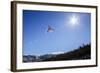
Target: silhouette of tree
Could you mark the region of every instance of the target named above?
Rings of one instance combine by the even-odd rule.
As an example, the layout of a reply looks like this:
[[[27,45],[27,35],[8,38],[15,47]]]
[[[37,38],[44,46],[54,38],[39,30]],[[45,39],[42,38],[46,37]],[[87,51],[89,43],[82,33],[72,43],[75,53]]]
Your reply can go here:
[[[59,54],[54,57],[48,58],[42,61],[51,61],[64,60],[73,60],[86,59],[90,59],[91,57],[91,45],[89,44],[85,45],[83,45],[79,47],[79,48],[69,52],[67,52],[63,54]]]
[[[55,61],[68,60],[78,60],[91,59],[91,43],[87,44],[86,45],[84,44],[78,48],[74,50],[60,54],[55,54],[57,55],[51,54],[47,54],[39,56],[31,55],[27,55],[23,56],[23,62],[34,62],[47,61]]]

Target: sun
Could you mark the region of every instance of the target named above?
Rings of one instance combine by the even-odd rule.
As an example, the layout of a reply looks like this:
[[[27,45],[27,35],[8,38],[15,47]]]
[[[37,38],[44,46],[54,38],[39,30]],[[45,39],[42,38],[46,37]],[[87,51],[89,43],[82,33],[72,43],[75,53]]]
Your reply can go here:
[[[78,23],[78,21],[79,19],[77,15],[73,14],[70,18],[69,21],[72,26],[76,26]]]

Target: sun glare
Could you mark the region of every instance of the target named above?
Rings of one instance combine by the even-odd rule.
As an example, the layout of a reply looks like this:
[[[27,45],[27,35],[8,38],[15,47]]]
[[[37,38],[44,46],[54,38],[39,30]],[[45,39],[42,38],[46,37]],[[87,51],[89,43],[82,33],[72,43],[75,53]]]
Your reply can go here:
[[[70,20],[69,20],[71,25],[74,26],[76,26],[78,23],[78,16],[74,15],[73,14],[70,18]]]

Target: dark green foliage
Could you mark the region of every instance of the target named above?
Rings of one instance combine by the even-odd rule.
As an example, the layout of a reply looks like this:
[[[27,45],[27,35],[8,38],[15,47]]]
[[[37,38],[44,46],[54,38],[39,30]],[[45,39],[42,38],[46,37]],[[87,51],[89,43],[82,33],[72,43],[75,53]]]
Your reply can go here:
[[[91,59],[91,44],[84,45],[83,43],[83,46],[81,46],[77,49],[67,52],[60,54],[47,54],[39,56],[31,55],[24,55],[23,58],[23,62],[27,63],[28,62],[36,62],[49,61],[55,61],[68,60],[78,60]]]
[[[90,59],[91,57],[91,48],[90,44],[85,45],[83,44],[84,45],[79,47],[79,48],[72,51],[61,54],[59,54],[53,57],[49,58],[48,58],[42,61],[53,61],[66,60],[79,60],[80,59],[81,60],[86,59]]]

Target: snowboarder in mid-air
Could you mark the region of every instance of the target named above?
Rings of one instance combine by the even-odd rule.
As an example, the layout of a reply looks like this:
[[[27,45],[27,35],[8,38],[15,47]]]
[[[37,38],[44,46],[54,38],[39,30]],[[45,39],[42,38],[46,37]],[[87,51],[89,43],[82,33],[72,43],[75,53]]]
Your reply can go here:
[[[54,32],[54,30],[49,24],[48,27],[47,32]]]

